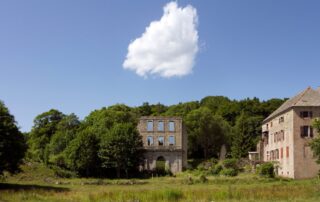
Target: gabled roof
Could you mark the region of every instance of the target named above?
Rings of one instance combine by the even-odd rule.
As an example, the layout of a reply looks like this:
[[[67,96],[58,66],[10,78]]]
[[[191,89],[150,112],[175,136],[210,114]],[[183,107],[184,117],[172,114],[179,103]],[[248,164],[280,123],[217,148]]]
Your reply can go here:
[[[269,121],[271,119],[289,109],[293,107],[310,106],[320,106],[320,88],[319,88],[316,90],[314,90],[310,87],[308,87],[308,88],[301,92],[297,95],[288,100],[283,104],[276,110],[266,118],[263,122]]]

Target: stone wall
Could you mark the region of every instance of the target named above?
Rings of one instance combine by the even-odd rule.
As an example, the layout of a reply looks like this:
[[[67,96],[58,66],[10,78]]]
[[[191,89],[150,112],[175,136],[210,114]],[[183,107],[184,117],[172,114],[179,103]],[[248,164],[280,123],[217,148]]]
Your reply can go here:
[[[301,137],[301,131],[300,127],[304,125],[312,126],[312,118],[300,118],[300,111],[313,111],[313,117],[320,117],[320,107],[294,107],[273,118],[267,122],[263,123],[262,128],[262,132],[268,131],[268,144],[264,144],[263,149],[263,161],[270,161],[277,162],[278,168],[276,171],[279,176],[280,176],[298,179],[311,178],[317,176],[320,166],[317,164],[310,147],[308,144],[313,138],[317,136],[315,129],[314,132],[314,137]],[[284,134],[280,141],[274,141],[276,133],[283,130]],[[278,150],[278,159],[271,158],[271,152]],[[283,122],[279,123],[279,119],[282,117],[285,118]],[[287,151],[289,152],[287,155]]]
[[[138,126],[138,131],[142,137],[144,149],[146,150],[145,155],[144,169],[151,170],[156,169],[156,162],[159,157],[163,157],[166,163],[166,167],[173,173],[181,172],[185,168],[187,167],[187,135],[185,126],[184,126],[180,117],[148,116],[150,117],[141,117]],[[153,121],[153,129],[150,131],[147,130],[147,125],[148,121]],[[174,145],[169,145],[169,139],[170,135],[174,137],[175,141]],[[158,126],[159,122],[164,122],[164,130],[158,130]],[[174,121],[174,130],[172,131],[169,130],[169,122]],[[159,136],[164,138],[164,145],[159,145],[158,140]],[[153,145],[148,145],[147,139],[149,136],[153,138]]]
[[[308,118],[300,118],[300,111],[313,111],[313,117],[320,117],[320,107],[299,107],[294,110],[294,166],[294,178],[298,179],[311,178],[317,176],[320,166],[316,163],[316,159],[313,157],[313,153],[308,143],[314,138],[306,137],[301,137],[300,127],[304,125],[312,126],[312,118],[306,117]],[[318,136],[317,135],[315,129],[314,131],[314,137]]]
[[[293,144],[293,110],[289,110],[275,117],[267,122],[263,124],[263,130],[268,131],[268,144],[264,146],[264,154],[263,161],[269,161],[278,162],[278,166],[276,170],[277,174],[284,177],[294,178],[294,167]],[[275,155],[274,152],[278,150],[278,154],[276,158],[272,158],[272,154]],[[283,121],[279,123],[279,119],[283,116]],[[283,131],[283,135],[280,133]],[[268,123],[268,128],[266,127]],[[287,155],[287,151],[289,152]]]

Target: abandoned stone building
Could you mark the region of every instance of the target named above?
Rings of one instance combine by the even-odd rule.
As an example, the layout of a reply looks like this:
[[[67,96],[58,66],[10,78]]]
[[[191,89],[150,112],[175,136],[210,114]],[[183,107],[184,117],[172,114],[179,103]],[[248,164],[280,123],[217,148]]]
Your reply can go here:
[[[317,164],[312,151],[308,143],[317,135],[315,130],[312,127],[312,119],[315,118],[320,117],[320,89],[314,90],[310,87],[308,88],[292,98],[288,100],[263,121],[262,126],[262,137],[260,142],[257,147],[257,152],[261,161],[270,161],[277,162],[278,166],[276,173],[280,176],[297,179],[309,178],[317,176],[320,166]]]
[[[148,170],[152,170],[156,169],[157,162],[161,161],[164,162],[165,169],[169,169],[173,173],[181,172],[187,165],[187,137],[186,130],[180,117],[146,116],[148,117],[141,117],[138,126],[138,130],[143,140],[143,146],[145,150],[144,157],[144,164],[143,169]]]

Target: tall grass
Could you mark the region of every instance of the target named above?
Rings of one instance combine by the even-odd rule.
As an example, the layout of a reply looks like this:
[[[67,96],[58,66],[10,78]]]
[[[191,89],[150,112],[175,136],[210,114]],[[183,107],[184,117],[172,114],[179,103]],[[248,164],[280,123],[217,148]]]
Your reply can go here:
[[[236,177],[221,177],[209,176],[205,182],[201,181],[199,176],[188,173],[183,173],[175,177],[163,177],[141,180],[137,179],[125,180],[91,179],[80,178],[74,179],[64,179],[51,176],[49,181],[42,167],[40,171],[34,170],[39,175],[33,175],[26,173],[7,178],[6,184],[0,184],[0,202],[5,201],[23,201],[32,202],[36,201],[63,202],[78,202],[82,201],[89,202],[112,202],[116,201],[123,202],[165,202],[212,201],[295,201],[320,201],[320,181],[316,179],[304,180],[269,179],[260,177],[253,174],[241,174]],[[186,183],[191,178],[193,183]]]

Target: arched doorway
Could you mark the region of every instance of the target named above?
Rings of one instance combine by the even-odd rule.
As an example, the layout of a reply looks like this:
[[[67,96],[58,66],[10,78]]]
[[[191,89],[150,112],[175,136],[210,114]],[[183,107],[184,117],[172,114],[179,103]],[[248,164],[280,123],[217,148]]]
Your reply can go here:
[[[164,157],[163,156],[159,156],[156,161],[156,171],[157,173],[163,175],[161,174],[165,174],[165,166],[166,162]]]

